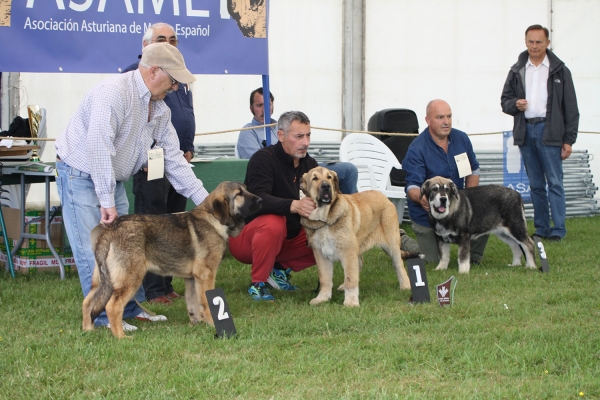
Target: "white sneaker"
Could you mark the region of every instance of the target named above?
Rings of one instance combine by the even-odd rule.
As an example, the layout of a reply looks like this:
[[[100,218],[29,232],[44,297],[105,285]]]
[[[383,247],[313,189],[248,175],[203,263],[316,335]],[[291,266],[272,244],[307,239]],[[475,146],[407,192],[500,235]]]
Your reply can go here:
[[[145,311],[141,311],[135,318],[136,320],[152,322],[167,321],[167,317],[162,315],[152,315]]]
[[[127,332],[132,332],[137,330],[138,328],[135,326],[131,325],[124,321],[122,321],[122,326],[124,331]],[[110,323],[107,324],[103,326],[107,327],[106,328],[110,329]]]

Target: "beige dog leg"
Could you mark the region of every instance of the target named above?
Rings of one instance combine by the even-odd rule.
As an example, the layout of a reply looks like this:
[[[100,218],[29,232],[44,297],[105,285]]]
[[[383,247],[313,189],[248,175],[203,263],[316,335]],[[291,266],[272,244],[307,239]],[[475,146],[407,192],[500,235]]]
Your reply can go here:
[[[82,327],[83,331],[92,331],[94,328],[93,322],[91,318],[91,301],[95,292],[90,291],[84,300],[82,306],[82,314],[83,318]]]
[[[199,308],[199,294],[196,293],[194,278],[184,278],[185,286],[185,297],[187,309],[191,324],[195,324],[201,322],[201,311]]]
[[[358,256],[359,264],[359,274],[362,270],[363,260],[362,254]],[[340,291],[345,291],[344,283],[340,284],[337,290]]]
[[[333,284],[332,280],[333,276],[333,263],[327,259],[325,259],[319,251],[315,251],[314,253],[317,264],[318,272],[319,276],[320,290],[318,296],[310,301],[310,305],[317,305],[330,300],[332,295],[332,290]]]
[[[351,255],[348,257],[341,258],[341,262],[344,270],[344,283],[345,297],[344,306],[349,307],[359,307],[359,276],[360,272],[359,263],[359,257],[355,255]]]
[[[532,269],[536,269],[535,252],[537,246],[531,238],[527,238],[527,242],[522,244],[525,248],[526,267]]]
[[[404,290],[411,288],[410,284],[410,280],[407,274],[401,255],[400,251],[392,253],[392,258],[394,265],[397,277],[399,281],[400,289]]]
[[[202,269],[204,272],[199,279],[195,279],[196,300],[199,304],[198,309],[201,311],[199,316],[203,321],[212,326],[214,326],[213,318],[211,314],[206,296],[206,291],[214,289],[215,284],[216,272],[207,268]]]

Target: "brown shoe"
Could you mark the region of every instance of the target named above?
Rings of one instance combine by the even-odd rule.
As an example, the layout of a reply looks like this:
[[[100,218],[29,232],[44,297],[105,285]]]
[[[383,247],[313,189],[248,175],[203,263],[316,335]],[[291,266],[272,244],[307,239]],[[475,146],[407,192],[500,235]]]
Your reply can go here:
[[[178,298],[182,297],[182,296],[178,294],[174,291],[164,296],[171,300],[174,300]]]
[[[171,300],[166,296],[161,296],[147,301],[148,303],[155,304],[159,304],[168,305],[173,304],[173,301]]]

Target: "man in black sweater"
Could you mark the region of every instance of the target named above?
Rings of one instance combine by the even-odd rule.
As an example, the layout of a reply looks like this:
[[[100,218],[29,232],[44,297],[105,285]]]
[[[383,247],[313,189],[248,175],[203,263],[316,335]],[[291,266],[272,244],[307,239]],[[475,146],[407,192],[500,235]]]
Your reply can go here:
[[[299,290],[289,283],[290,272],[302,270],[316,264],[312,251],[306,244],[306,238],[304,230],[300,223],[300,216],[308,217],[317,206],[308,196],[301,199],[299,186],[302,175],[319,164],[308,154],[311,132],[309,119],[303,112],[291,111],[280,115],[277,128],[278,143],[259,150],[250,158],[247,169],[245,183],[249,191],[261,197],[263,201],[261,210],[247,219],[245,229],[235,238],[230,238],[229,243],[230,252],[240,262],[252,265],[252,284],[248,290],[251,297],[258,301],[273,301],[274,297],[269,292],[266,283],[279,290]]]

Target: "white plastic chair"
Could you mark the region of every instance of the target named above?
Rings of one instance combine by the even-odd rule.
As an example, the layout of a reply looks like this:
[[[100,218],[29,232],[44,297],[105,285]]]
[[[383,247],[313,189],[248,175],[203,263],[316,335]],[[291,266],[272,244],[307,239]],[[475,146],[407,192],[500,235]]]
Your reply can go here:
[[[403,187],[392,186],[389,177],[392,167],[401,169],[401,165],[394,154],[382,141],[371,135],[367,134],[351,133],[342,140],[339,153],[340,161],[349,162],[355,165],[359,171],[357,186],[357,191],[374,190],[378,190],[388,197],[397,208],[398,216],[398,221],[402,222],[406,200],[406,195]]]

